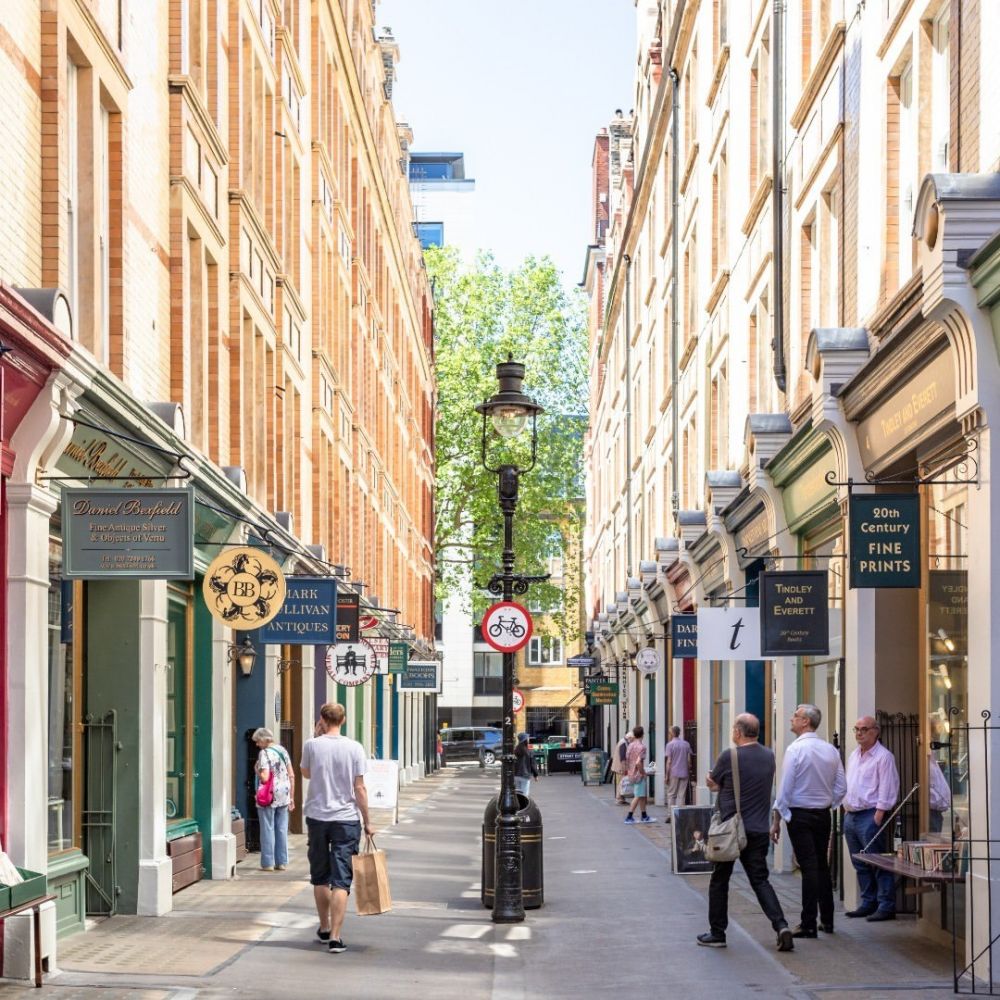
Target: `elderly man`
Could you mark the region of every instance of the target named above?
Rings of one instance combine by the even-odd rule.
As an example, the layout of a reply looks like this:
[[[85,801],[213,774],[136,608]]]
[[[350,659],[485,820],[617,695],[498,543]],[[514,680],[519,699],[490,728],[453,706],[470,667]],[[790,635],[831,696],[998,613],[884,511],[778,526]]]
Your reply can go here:
[[[671,729],[671,738],[666,745],[664,752],[666,792],[668,810],[665,822],[670,824],[673,807],[685,805],[687,788],[690,776],[690,764],[692,749],[690,745],[681,735],[681,728],[675,725]]]
[[[895,891],[893,874],[855,860],[853,856],[867,847],[870,853],[884,852],[885,832],[881,828],[885,818],[895,805],[899,794],[899,777],[893,754],[879,742],[880,729],[874,717],[864,716],[855,724],[854,733],[858,745],[848,759],[846,773],[847,788],[843,802],[845,812],[844,833],[857,875],[861,896],[860,904],[856,909],[845,913],[847,917],[866,917],[869,923],[895,919]]]
[[[739,773],[739,807],[746,834],[746,845],[740,854],[739,860],[761,907],[777,934],[778,951],[793,951],[794,941],[775,891],[770,883],[767,859],[769,847],[769,817],[772,787],[775,771],[774,752],[758,742],[759,720],[751,713],[740,713],[734,720],[732,734]],[[709,931],[697,936],[698,944],[707,947],[726,948],[726,931],[728,923],[728,888],[735,861],[714,863],[709,889]],[[732,767],[733,752],[728,750],[722,753],[706,780],[709,788],[718,793],[717,807],[722,821],[734,816],[737,810]]]
[[[833,933],[834,898],[828,856],[831,827],[831,809],[839,806],[846,791],[845,771],[838,752],[832,745],[819,737],[816,732],[822,720],[821,711],[813,704],[800,704],[790,718],[790,729],[797,736],[785,753],[780,784],[773,808],[771,839],[777,842],[780,835],[780,822],[784,820],[802,874],[802,907],[800,923],[793,931],[793,937],[816,939],[819,929]]]

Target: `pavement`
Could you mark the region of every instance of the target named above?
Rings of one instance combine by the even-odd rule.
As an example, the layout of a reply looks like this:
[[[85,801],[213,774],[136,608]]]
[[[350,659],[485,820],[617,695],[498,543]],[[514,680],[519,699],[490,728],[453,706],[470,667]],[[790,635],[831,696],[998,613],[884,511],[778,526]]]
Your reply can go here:
[[[286,872],[261,873],[252,854],[231,881],[204,881],[175,895],[173,912],[161,918],[119,916],[95,923],[91,930],[59,942],[59,970],[47,975],[44,988],[0,980],[0,996],[60,1000],[216,1000],[223,998],[381,1000],[392,997],[435,1000],[569,1000],[676,992],[689,998],[714,998],[733,994],[801,1000],[918,997],[925,1000],[951,998],[951,952],[916,935],[913,919],[876,926],[837,917],[836,934],[797,943],[794,953],[777,953],[772,931],[741,874],[733,878],[727,949],[698,948],[694,937],[707,928],[707,876],[675,876],[670,871],[670,827],[663,823],[663,809],[651,808],[656,824],[629,827],[608,786],[584,787],[576,775],[549,775],[532,786],[544,821],[545,904],[519,925],[494,925],[480,901],[482,811],[499,784],[497,769],[455,765],[401,789],[399,825],[392,826],[390,813],[372,813],[382,831],[377,842],[388,854],[393,900],[391,913],[359,918],[350,903],[343,936],[349,950],[336,956],[315,942],[316,922],[302,837],[292,837],[292,860]],[[795,876],[779,875],[773,878],[791,924],[797,922],[799,883]]]

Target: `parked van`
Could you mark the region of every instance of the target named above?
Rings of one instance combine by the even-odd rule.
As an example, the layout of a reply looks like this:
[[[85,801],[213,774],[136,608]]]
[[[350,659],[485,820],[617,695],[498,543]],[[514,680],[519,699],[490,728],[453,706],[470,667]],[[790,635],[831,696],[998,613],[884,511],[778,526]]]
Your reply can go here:
[[[502,730],[494,727],[470,727],[456,726],[441,730],[439,734],[442,747],[442,765],[455,761],[468,760],[478,760],[482,749],[485,764],[493,764],[499,755],[502,742]]]

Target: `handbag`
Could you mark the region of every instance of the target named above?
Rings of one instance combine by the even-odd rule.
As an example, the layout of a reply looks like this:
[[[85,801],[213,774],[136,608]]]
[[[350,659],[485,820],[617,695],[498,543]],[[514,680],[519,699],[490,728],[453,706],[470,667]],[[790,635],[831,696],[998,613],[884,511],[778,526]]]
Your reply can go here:
[[[392,908],[386,853],[377,848],[373,837],[367,836],[363,850],[352,857],[353,883],[357,914],[362,915],[375,915],[387,912]]]
[[[275,767],[269,768],[269,776],[267,780],[259,784],[255,796],[256,804],[261,807],[268,807],[273,803],[274,795]]]
[[[738,859],[747,842],[746,834],[740,810],[740,789],[738,755],[736,747],[730,749],[736,811],[733,816],[725,820],[721,820],[718,806],[713,814],[708,834],[707,847],[707,857],[714,862],[731,862]]]

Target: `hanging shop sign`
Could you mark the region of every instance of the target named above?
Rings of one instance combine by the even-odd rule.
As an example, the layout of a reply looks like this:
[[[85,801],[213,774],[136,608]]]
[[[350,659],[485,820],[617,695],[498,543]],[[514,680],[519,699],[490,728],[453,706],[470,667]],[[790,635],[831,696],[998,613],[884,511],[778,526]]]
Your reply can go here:
[[[328,577],[286,577],[286,596],[279,613],[267,624],[256,632],[256,639],[259,643],[305,645],[331,645],[336,643],[336,613],[337,585],[335,579]]]
[[[852,493],[850,500],[850,588],[919,588],[921,581],[920,550],[920,500],[918,494],[866,494]]]
[[[828,577],[825,570],[805,571],[770,571],[759,574],[760,592],[760,620],[761,650],[764,656],[829,655]]]
[[[672,652],[674,658],[692,658],[697,656],[698,618],[697,614],[683,614],[674,616],[671,620]]]
[[[390,642],[388,638],[376,636],[365,636],[362,641],[369,645],[373,652],[376,658],[376,673],[381,674],[389,674],[389,662]]]
[[[649,675],[655,673],[660,665],[660,657],[654,647],[646,647],[638,651],[635,658],[636,668],[643,674]]]
[[[243,631],[256,629],[268,623],[279,613],[285,600],[286,586],[285,577],[276,561],[258,548],[241,547],[224,550],[207,568],[203,584],[203,593],[208,610],[216,620],[228,627]]]
[[[593,667],[595,663],[594,658],[586,655],[579,655],[569,657],[566,662],[566,666],[570,668],[582,669],[589,669]]]
[[[338,643],[356,644],[359,640],[359,594],[338,591],[336,605],[336,637]]]
[[[400,674],[405,672],[408,663],[409,647],[406,643],[400,642],[390,642],[389,646],[388,663],[388,670],[389,674]]]
[[[441,663],[437,660],[410,660],[404,673],[398,675],[396,682],[398,691],[431,694],[441,692]]]
[[[116,488],[103,489],[64,488],[62,493],[63,575],[67,578],[94,579],[108,576],[190,580],[194,578],[193,487],[170,489]]]
[[[481,629],[483,639],[496,650],[503,653],[514,653],[528,644],[533,631],[533,622],[529,611],[521,605],[511,601],[504,601],[493,605],[486,612],[482,620]]]
[[[616,705],[619,699],[619,684],[615,682],[587,679],[590,681],[585,690],[589,706]]]
[[[761,658],[760,639],[760,620],[756,609],[739,606],[700,609],[697,613],[697,650],[696,657],[700,660],[727,660],[738,661],[757,660]]]
[[[359,686],[369,680],[376,673],[376,659],[373,649],[364,641],[356,643],[331,646],[327,653],[326,666],[327,673],[336,683],[350,687]]]

